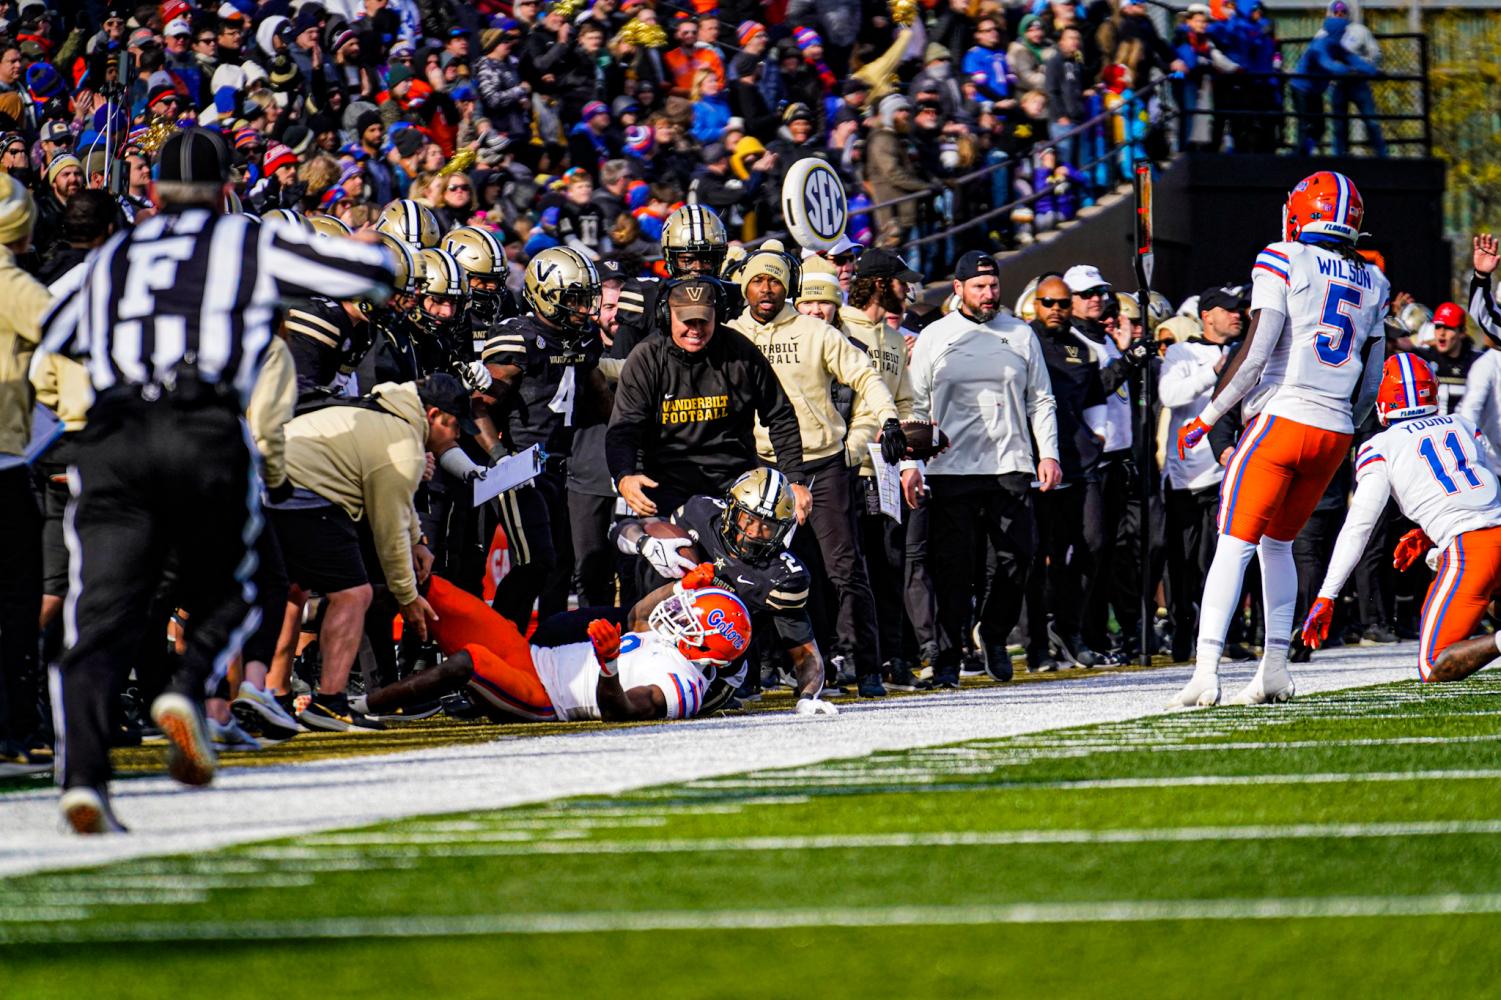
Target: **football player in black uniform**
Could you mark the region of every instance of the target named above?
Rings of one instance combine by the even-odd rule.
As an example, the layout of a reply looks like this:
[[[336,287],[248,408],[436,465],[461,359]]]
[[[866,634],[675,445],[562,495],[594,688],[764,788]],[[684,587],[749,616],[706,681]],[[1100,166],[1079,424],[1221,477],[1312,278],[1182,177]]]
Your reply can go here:
[[[504,321],[486,344],[482,357],[495,381],[488,391],[492,426],[481,423],[483,443],[494,454],[539,447],[544,456],[544,469],[531,483],[499,496],[500,519],[507,538],[511,569],[500,582],[492,605],[524,630],[539,596],[541,618],[565,610],[572,568],[571,545],[566,498],[566,468],[580,407],[591,407],[596,414],[609,414],[614,399],[597,365],[603,348],[595,324],[602,296],[599,275],[588,258],[567,246],[542,250],[528,264],[522,296],[531,314]]]
[[[664,223],[661,244],[664,262],[672,278],[702,277],[720,279],[727,260],[728,238],[724,224],[714,212],[704,205],[688,204],[677,209]],[[670,283],[649,276],[627,279],[621,291],[619,305],[619,322],[629,341],[638,341],[654,330],[658,314],[658,299]],[[722,324],[739,313],[743,306],[743,297],[737,283],[721,280]]]
[[[806,606],[811,580],[804,566],[785,547],[795,519],[795,504],[789,480],[779,470],[763,467],[739,475],[722,500],[696,495],[671,515],[670,522],[686,530],[693,541],[654,538],[645,531],[646,519],[626,519],[611,530],[620,551],[642,555],[662,577],[680,579],[695,566],[680,550],[695,544],[713,567],[713,585],[735,593],[752,613],[753,634],[761,641],[775,641],[788,653],[796,673],[798,714],[833,715],[837,710],[819,697],[824,685],[825,671]],[[705,712],[721,707],[742,681],[747,667],[745,659],[721,672],[705,698]],[[631,610],[631,622],[645,621],[653,608],[670,594],[676,584],[668,584],[647,595]]]
[[[485,343],[495,334],[495,329],[502,321],[521,315],[514,295],[506,285],[507,263],[503,246],[491,232],[476,226],[462,226],[448,233],[442,241],[442,248],[452,255],[462,267],[467,277],[469,293],[468,322],[472,332],[473,359],[478,359],[483,352]]]
[[[400,311],[415,292],[422,278],[421,266],[410,249],[403,242],[382,234],[381,241],[395,258],[395,291],[385,305],[379,307],[368,301],[339,302],[321,297],[314,297],[288,310],[286,319],[287,343],[295,364],[300,407],[315,404],[331,397],[357,395],[359,390],[373,387],[350,384],[356,368],[370,351],[384,318]]]

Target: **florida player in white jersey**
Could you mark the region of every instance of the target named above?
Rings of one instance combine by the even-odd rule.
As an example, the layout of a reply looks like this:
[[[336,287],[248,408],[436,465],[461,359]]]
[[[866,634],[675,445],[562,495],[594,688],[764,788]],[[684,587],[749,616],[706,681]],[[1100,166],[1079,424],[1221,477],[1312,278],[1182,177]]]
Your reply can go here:
[[[1327,637],[1335,599],[1364,550],[1390,495],[1395,498],[1404,516],[1420,525],[1399,540],[1393,564],[1403,571],[1431,547],[1435,550],[1435,575],[1423,607],[1418,666],[1422,681],[1461,680],[1501,655],[1497,635],[1471,638],[1490,601],[1501,588],[1501,505],[1496,474],[1485,463],[1480,432],[1463,417],[1439,413],[1437,382],[1426,361],[1404,352],[1387,360],[1377,402],[1378,420],[1387,428],[1364,444],[1356,455],[1356,491],[1318,596],[1303,625],[1304,642],[1314,649]]]
[[[1254,265],[1250,333],[1223,373],[1213,396],[1198,417],[1179,428],[1179,458],[1201,443],[1211,426],[1240,403],[1247,424],[1221,484],[1218,544],[1202,594],[1194,676],[1169,704],[1179,708],[1220,702],[1218,665],[1247,564],[1259,549],[1266,625],[1263,658],[1252,681],[1229,701],[1238,705],[1288,701],[1295,690],[1287,665],[1297,591],[1292,545],[1350,448],[1353,431],[1374,401],[1384,345],[1382,327],[1390,291],[1386,276],[1356,253],[1364,205],[1353,183],[1342,174],[1324,171],[1304,179],[1290,194],[1283,211],[1283,239],[1261,250]]]
[[[714,672],[741,657],[750,644],[750,615],[738,597],[719,588],[680,589],[653,610],[647,629],[622,635],[618,625],[601,618],[588,624],[589,641],[549,647],[531,645],[512,623],[474,596],[435,576],[426,596],[438,616],[432,634],[447,660],[368,695],[368,711],[381,714],[427,702],[464,687],[500,719],[528,721],[683,719],[698,715]]]

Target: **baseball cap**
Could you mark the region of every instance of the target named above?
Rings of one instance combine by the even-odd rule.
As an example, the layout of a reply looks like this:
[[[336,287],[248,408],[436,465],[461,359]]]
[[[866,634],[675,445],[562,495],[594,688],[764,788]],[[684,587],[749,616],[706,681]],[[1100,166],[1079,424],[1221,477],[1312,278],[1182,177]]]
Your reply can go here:
[[[688,280],[675,285],[668,294],[668,307],[683,320],[713,320],[716,312],[717,288],[710,280]]]
[[[910,268],[900,256],[889,250],[881,248],[871,248],[862,253],[857,263],[856,278],[895,278],[908,282],[920,280],[921,276],[918,272]]]
[[[1245,307],[1246,302],[1236,291],[1228,287],[1213,286],[1200,293],[1197,309],[1201,313],[1217,307],[1232,311],[1237,311]]]
[[[998,266],[992,255],[978,250],[972,250],[965,253],[958,262],[955,269],[955,279],[961,281],[967,280],[984,275],[998,275]]]
[[[1433,316],[1433,325],[1454,329],[1464,329],[1464,313],[1460,306],[1452,302],[1445,302],[1436,309]]]
[[[71,142],[74,137],[66,122],[59,119],[53,119],[44,125],[40,134],[40,140],[47,142]]]
[[[1063,280],[1071,292],[1077,293],[1097,288],[1111,289],[1111,285],[1102,275],[1097,267],[1093,265],[1076,265],[1067,269],[1063,276]]]
[[[221,183],[228,179],[231,156],[224,139],[217,133],[201,127],[192,127],[174,133],[167,138],[158,152],[155,179],[162,181],[197,183]]]
[[[163,32],[164,36],[170,37],[181,36],[190,36],[193,34],[192,29],[188,21],[184,18],[178,18],[168,23]]]
[[[713,164],[718,162],[727,158],[728,153],[723,143],[715,141],[710,143],[704,147],[701,153],[701,159],[704,164]]]
[[[448,373],[438,372],[425,377],[417,382],[419,397],[424,407],[432,407],[456,417],[461,431],[466,434],[477,435],[479,431],[471,416],[470,394],[456,377]]]

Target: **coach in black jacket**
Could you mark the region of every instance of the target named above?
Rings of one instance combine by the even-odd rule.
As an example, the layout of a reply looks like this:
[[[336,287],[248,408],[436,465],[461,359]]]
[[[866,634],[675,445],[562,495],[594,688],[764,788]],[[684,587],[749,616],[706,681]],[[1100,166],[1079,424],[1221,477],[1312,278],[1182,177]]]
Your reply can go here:
[[[732,329],[716,329],[715,298],[720,292],[716,282],[688,280],[674,286],[668,296],[670,336],[649,337],[632,351],[623,368],[605,441],[607,463],[618,491],[639,516],[675,511],[692,495],[720,496],[737,476],[758,464],[754,438],[755,415],[768,427],[779,466],[792,482],[800,522],[812,506],[805,483],[800,429],[794,411],[769,363],[751,342]]]

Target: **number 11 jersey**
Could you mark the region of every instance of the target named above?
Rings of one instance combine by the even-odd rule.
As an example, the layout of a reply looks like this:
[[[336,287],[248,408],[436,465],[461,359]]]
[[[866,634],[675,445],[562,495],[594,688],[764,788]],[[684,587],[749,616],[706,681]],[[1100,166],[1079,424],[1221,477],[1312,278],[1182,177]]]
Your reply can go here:
[[[1351,260],[1336,251],[1314,244],[1278,241],[1261,250],[1254,265],[1251,310],[1276,310],[1286,321],[1257,387],[1247,395],[1243,409],[1247,420],[1259,412],[1340,433],[1353,433],[1351,403],[1360,381],[1365,346],[1370,338],[1382,336],[1390,289],[1386,276],[1372,264]]]
[[[1460,533],[1501,526],[1501,506],[1496,475],[1483,463],[1478,431],[1460,416],[1443,415],[1402,421],[1377,434],[1360,447],[1356,460],[1357,483],[1371,476],[1385,476],[1390,492],[1406,517],[1418,524],[1441,551]]]

